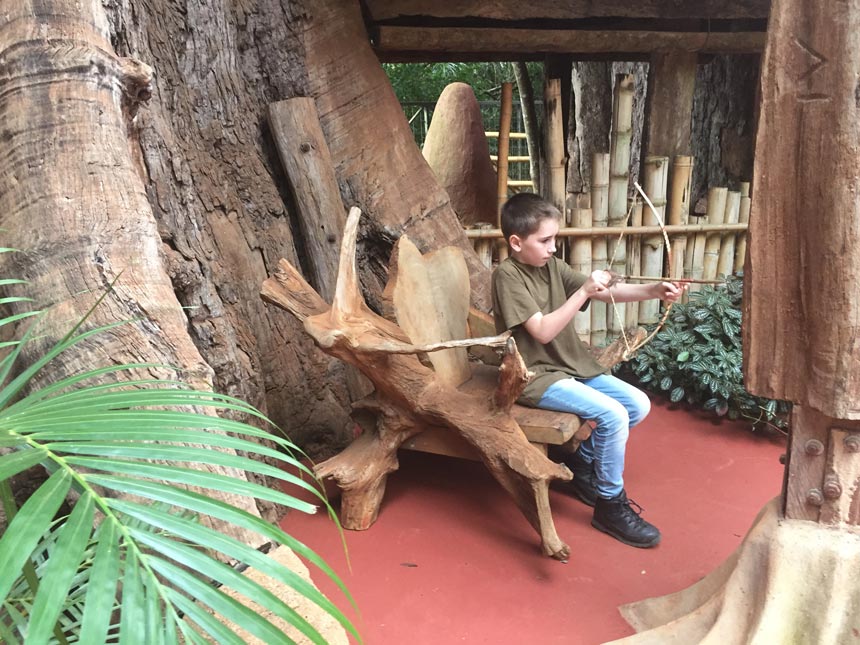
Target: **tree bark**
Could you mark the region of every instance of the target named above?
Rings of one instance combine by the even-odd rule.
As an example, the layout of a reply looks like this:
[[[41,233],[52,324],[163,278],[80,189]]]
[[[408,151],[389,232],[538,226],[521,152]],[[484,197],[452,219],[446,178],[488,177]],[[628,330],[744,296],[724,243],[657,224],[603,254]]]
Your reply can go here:
[[[723,55],[713,57],[710,61],[699,65],[696,75],[692,121],[691,148],[694,159],[692,197],[693,208],[707,193],[709,187],[722,185],[738,190],[740,182],[751,180],[753,168],[755,113],[760,55]],[[701,205],[696,213],[703,216],[706,210]]]
[[[542,140],[535,107],[533,86],[526,62],[517,61],[513,63],[521,107],[529,154],[530,175],[535,193],[541,194],[540,177],[541,142]]]
[[[108,24],[99,2],[85,4],[68,0],[23,4],[6,0],[0,7],[7,19],[0,31],[0,54],[4,62],[0,79],[0,121],[7,153],[0,158],[0,218],[7,244],[23,251],[4,255],[3,275],[29,280],[25,292],[50,309],[45,322],[23,352],[23,363],[28,363],[70,330],[99,296],[106,293],[105,301],[93,312],[87,324],[93,326],[134,319],[139,321],[116,327],[69,351],[32,381],[35,388],[85,369],[131,362],[178,366],[180,379],[197,388],[212,389],[213,372],[187,334],[187,322],[162,261],[157,225],[144,189],[141,160],[132,147],[139,104],[150,95],[151,68],[137,60],[115,56],[109,39]],[[251,513],[258,513],[254,503],[243,496],[217,496]],[[242,529],[225,529],[248,544],[259,539]],[[166,369],[150,368],[144,377],[177,377]],[[242,471],[222,469],[222,474],[244,479]]]

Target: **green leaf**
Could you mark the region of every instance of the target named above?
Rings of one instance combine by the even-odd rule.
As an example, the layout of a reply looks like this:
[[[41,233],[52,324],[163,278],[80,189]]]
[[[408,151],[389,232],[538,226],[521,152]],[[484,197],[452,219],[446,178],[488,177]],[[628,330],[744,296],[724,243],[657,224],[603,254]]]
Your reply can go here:
[[[661,379],[660,384],[660,389],[665,391],[670,389],[672,386],[672,380],[670,376],[666,376]]]
[[[681,363],[685,362],[689,359],[690,355],[689,351],[685,350],[678,354],[676,358],[677,362]]]
[[[81,643],[100,643],[105,642],[115,604],[115,597],[120,567],[120,554],[119,537],[116,522],[107,520],[102,522],[96,534],[97,544],[87,589],[87,594],[79,639]]]
[[[71,484],[71,478],[67,471],[62,470],[55,473],[37,489],[22,506],[15,517],[9,524],[0,541],[0,560],[3,564],[3,574],[0,578],[0,601],[5,602],[8,593],[42,536],[48,533],[54,516],[65,498]]]
[[[0,480],[6,480],[40,463],[45,458],[45,454],[42,450],[25,449],[5,454],[0,457]]]
[[[59,537],[55,547],[51,551],[47,564],[41,574],[46,584],[41,584],[34,601],[28,631],[28,642],[37,643],[47,641],[63,609],[64,603],[73,579],[79,567],[91,533],[94,515],[94,504],[91,495],[84,493],[75,504],[70,516],[58,529]]]
[[[673,389],[670,395],[670,399],[673,403],[677,403],[683,399],[685,395],[685,391],[683,387],[678,386]]]

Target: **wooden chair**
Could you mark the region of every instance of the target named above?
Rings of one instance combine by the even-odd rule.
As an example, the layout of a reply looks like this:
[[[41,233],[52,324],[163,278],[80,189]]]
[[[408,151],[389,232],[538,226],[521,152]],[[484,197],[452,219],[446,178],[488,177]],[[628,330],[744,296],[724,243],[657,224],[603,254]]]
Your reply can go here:
[[[329,306],[289,263],[282,259],[275,275],[264,282],[260,296],[295,315],[322,350],[356,367],[375,385],[374,394],[354,404],[355,415],[365,430],[341,453],[314,467],[320,478],[332,477],[342,490],[341,521],[345,528],[368,529],[379,513],[388,474],[398,468],[397,450],[407,448],[479,458],[512,498],[540,536],[544,554],[566,561],[570,548],[557,536],[549,505],[548,486],[552,480],[571,480],[569,469],[546,458],[546,444],[559,444],[571,448],[590,431],[577,417],[522,407],[515,404],[529,377],[512,337],[490,335],[492,320],[469,309],[469,276],[461,251],[450,247],[422,256],[404,235],[392,255],[389,282],[384,294],[390,320],[371,311],[362,298],[355,271],[355,247],[360,210],[352,208],[344,230],[336,290]],[[475,364],[465,350],[487,355],[487,348],[503,348],[495,366]],[[468,328],[483,335],[468,339]]]

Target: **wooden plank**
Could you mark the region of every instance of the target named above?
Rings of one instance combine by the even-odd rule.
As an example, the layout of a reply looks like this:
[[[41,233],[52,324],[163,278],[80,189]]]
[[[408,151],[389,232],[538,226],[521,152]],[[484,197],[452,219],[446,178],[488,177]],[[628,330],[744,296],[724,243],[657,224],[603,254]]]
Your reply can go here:
[[[299,212],[299,223],[310,271],[310,281],[325,301],[330,302],[334,293],[342,232],[346,219],[346,212],[342,202],[330,152],[322,132],[313,99],[300,97],[269,104],[269,122],[279,155]]]
[[[406,440],[400,447],[404,449],[478,461],[480,461],[480,453],[459,435],[448,429],[432,427]],[[533,445],[545,453],[546,449],[546,443],[541,441],[535,441],[526,433]]]
[[[668,49],[690,52],[715,53],[758,53],[764,49],[765,33],[760,31],[744,32],[690,32],[615,30],[486,28],[463,27],[452,28],[379,26],[374,42],[375,50],[381,58],[388,60],[391,54],[398,52],[420,52],[426,56],[455,52],[462,54],[496,53],[503,52],[508,55],[625,53],[649,53]]]
[[[691,136],[693,97],[697,67],[697,55],[694,51],[675,51],[652,53],[649,69],[645,111],[645,131],[643,135],[643,158],[647,156],[666,156],[672,161],[677,155],[691,155]]]
[[[483,3],[465,2],[440,2],[436,0],[365,0],[364,4],[373,20],[378,21],[412,18],[523,20],[547,19],[560,20],[601,17],[610,18],[651,18],[674,19],[686,18],[737,19],[767,19],[771,4],[770,0],[642,0],[636,3],[625,0],[545,0],[528,3],[517,0],[497,0]]]

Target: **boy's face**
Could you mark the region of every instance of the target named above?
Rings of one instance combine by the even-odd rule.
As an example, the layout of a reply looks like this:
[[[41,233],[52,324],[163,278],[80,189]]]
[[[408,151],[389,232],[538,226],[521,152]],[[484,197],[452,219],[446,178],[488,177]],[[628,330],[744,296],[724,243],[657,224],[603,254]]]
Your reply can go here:
[[[550,217],[541,220],[538,229],[524,238],[512,234],[509,240],[513,257],[524,264],[540,267],[545,265],[555,252],[556,248],[555,243],[559,227],[558,221],[554,218]]]

